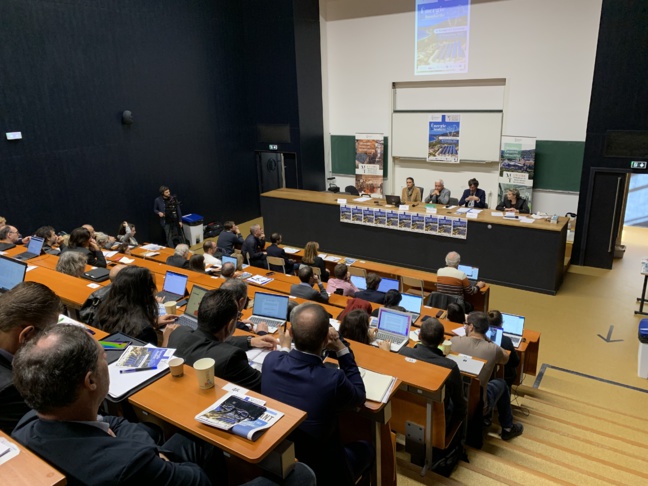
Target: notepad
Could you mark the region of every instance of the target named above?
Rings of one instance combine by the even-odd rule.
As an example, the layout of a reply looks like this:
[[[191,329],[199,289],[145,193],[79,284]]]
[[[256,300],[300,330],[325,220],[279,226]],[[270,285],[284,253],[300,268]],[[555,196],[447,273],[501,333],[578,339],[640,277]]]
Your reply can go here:
[[[388,401],[392,387],[395,382],[395,377],[378,373],[359,367],[365,387],[367,400],[385,403]]]

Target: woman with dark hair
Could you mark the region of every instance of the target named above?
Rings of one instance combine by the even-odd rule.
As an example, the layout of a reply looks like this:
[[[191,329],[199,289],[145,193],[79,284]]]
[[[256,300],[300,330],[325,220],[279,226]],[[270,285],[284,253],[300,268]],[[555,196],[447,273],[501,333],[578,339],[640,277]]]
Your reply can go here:
[[[88,265],[101,267],[106,268],[106,260],[99,246],[95,240],[91,235],[88,229],[81,227],[73,230],[70,235],[65,251],[76,251],[86,256]]]
[[[319,244],[313,241],[309,241],[306,245],[304,249],[304,255],[302,259],[302,264],[310,266],[319,268],[321,272],[321,282],[327,282],[329,278],[329,273],[326,268],[326,264],[322,258],[318,256]]]
[[[520,195],[520,191],[516,188],[511,188],[507,190],[507,193],[504,199],[496,208],[498,211],[517,212],[521,214],[529,214],[530,210],[526,199],[522,198]]]
[[[347,347],[350,345],[344,340],[352,340],[364,344],[369,344],[376,339],[377,328],[370,328],[369,324],[370,320],[369,314],[364,310],[360,309],[356,309],[345,315],[340,324],[339,333]],[[379,347],[384,350],[390,351],[392,345],[387,341],[379,342]]]
[[[520,359],[512,342],[508,336],[504,335],[503,334],[501,344],[502,348],[510,352],[509,358],[508,362],[504,365],[504,378],[509,388],[513,385],[517,376],[517,369]],[[497,310],[488,311],[488,319],[490,327],[502,327],[503,324],[503,320],[501,312]]]
[[[458,304],[454,303],[450,303],[447,307],[447,315],[446,319],[451,322],[461,324],[465,324],[466,318],[463,308]]]
[[[123,221],[119,228],[117,235],[117,239],[122,243],[126,243],[133,246],[138,246],[138,243],[134,236],[135,236],[136,232],[136,228],[134,224],[130,224],[126,221]]]
[[[189,261],[189,269],[201,273],[205,273],[205,269],[204,256],[201,254],[192,255]]]
[[[391,289],[386,292],[383,304],[385,308],[387,308],[403,312],[406,312],[406,309],[399,305],[400,301],[402,300],[402,296],[399,290]],[[377,317],[379,313],[379,307],[370,314],[374,317]]]
[[[152,273],[146,268],[133,266],[122,269],[117,275],[111,285],[109,293],[99,306],[96,314],[95,321],[99,328],[109,333],[120,332],[155,345],[158,343],[155,329],[176,321],[176,316],[172,315],[159,316],[158,303],[155,297],[157,290]]]

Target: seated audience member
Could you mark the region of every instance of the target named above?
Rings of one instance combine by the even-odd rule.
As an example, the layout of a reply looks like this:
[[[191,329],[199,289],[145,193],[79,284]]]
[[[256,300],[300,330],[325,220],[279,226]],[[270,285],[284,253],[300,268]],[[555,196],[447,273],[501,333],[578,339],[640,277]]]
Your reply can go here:
[[[82,329],[68,325],[54,326],[24,347],[17,355],[14,362],[16,386],[34,410],[23,418],[13,432],[13,437],[65,474],[69,484],[143,484],[208,486],[229,484],[226,465],[221,451],[213,446],[180,434],[173,435],[167,442],[160,444],[161,435],[151,425],[131,423],[120,417],[98,415],[97,411],[106,397],[109,388],[110,378],[105,354],[101,346]],[[297,463],[284,484],[314,484],[314,476],[310,469]],[[264,478],[256,478],[254,485],[271,485],[276,484]]]
[[[419,188],[415,186],[414,180],[411,176],[406,179],[406,187],[402,188],[401,203],[405,204],[418,203],[421,203],[422,196]]]
[[[520,197],[520,193],[518,189],[512,188],[507,190],[507,194],[501,203],[497,205],[496,209],[500,211],[514,212],[518,212],[521,214],[526,214],[531,213],[526,199]]]
[[[86,264],[86,257],[80,253],[72,251],[69,251],[62,254],[59,258],[56,265],[56,271],[65,274],[75,277],[79,277],[84,273]]]
[[[465,336],[456,336],[452,338],[452,351],[482,359],[486,361],[479,375],[484,405],[483,413],[485,420],[490,421],[493,410],[497,408],[500,425],[502,426],[501,436],[503,440],[509,440],[522,434],[524,425],[513,422],[513,418],[510,401],[510,392],[505,380],[500,378],[490,379],[497,364],[506,364],[509,358],[502,348],[496,344],[487,340],[486,335],[489,329],[489,323],[487,315],[482,312],[473,312],[468,315]]]
[[[504,379],[510,389],[515,382],[517,375],[517,368],[520,362],[520,359],[510,337],[502,334],[501,346],[504,350],[509,351],[509,360],[504,366]],[[488,311],[489,326],[494,327],[502,327],[503,323],[502,313],[498,310]]]
[[[298,271],[298,276],[301,282],[298,284],[292,284],[290,291],[290,295],[323,303],[328,303],[329,296],[323,285],[319,280],[318,276],[314,274],[312,268],[309,266],[302,266]],[[319,292],[313,288],[314,283],[318,284]]]
[[[225,279],[236,278],[236,267],[231,263],[230,262],[223,264],[223,265],[221,269],[221,278]]]
[[[367,289],[356,292],[355,297],[364,300],[375,303],[382,304],[384,303],[385,293],[377,290],[381,280],[381,277],[376,274],[372,272],[367,275],[366,280]]]
[[[14,386],[12,375],[12,365],[15,353],[24,345],[49,326],[56,324],[62,308],[60,300],[49,288],[42,284],[34,282],[23,282],[0,296],[0,429],[9,435],[23,415],[30,410]]]
[[[117,264],[112,267],[109,274],[109,280],[112,283],[101,287],[89,295],[85,302],[83,303],[79,312],[79,316],[81,321],[89,325],[94,325],[94,322],[98,308],[102,301],[108,296],[111,286],[119,272],[127,266],[121,264]]]
[[[266,251],[264,251],[265,245],[265,235],[262,228],[257,224],[250,226],[250,233],[242,245],[241,251],[245,260],[246,256],[249,260],[249,264],[253,266],[266,269],[267,268]]]
[[[369,324],[370,320],[369,314],[364,310],[360,309],[356,309],[346,314],[340,322],[339,333],[341,337],[345,340],[345,345],[349,346],[347,340],[352,340],[364,344],[371,344],[376,338],[377,332],[377,328],[370,328]],[[390,352],[391,347],[390,343],[386,341],[379,342],[379,348]]]
[[[247,307],[249,302],[248,291],[248,286],[245,281],[238,279],[229,279],[223,283],[220,288],[231,291],[234,295],[238,309],[236,328],[250,332],[255,332],[259,335],[264,335],[268,333],[268,327],[267,323],[262,322],[257,325],[248,320],[241,320],[242,313]]]
[[[337,264],[334,268],[333,272],[334,278],[330,278],[327,284],[327,292],[331,295],[335,293],[339,289],[343,290],[342,295],[353,297],[358,290],[351,280],[347,265],[343,264]]]
[[[70,235],[67,245],[64,251],[73,251],[83,254],[87,259],[87,263],[92,266],[102,267],[106,268],[106,260],[99,246],[92,236],[88,229],[81,227],[73,230]]]
[[[102,236],[101,241],[100,248],[107,249],[111,249],[114,245],[116,241],[116,238],[103,233],[100,233],[106,237],[105,238]],[[100,232],[96,232],[93,226],[89,224],[85,224],[81,226],[86,229],[90,232],[91,238],[96,240],[97,244],[99,244],[98,237]]]
[[[235,249],[236,245],[243,245],[244,240],[237,225],[232,221],[226,221],[223,226],[223,230],[218,237],[217,246],[222,253],[229,256],[233,254]]]
[[[190,253],[189,248],[187,244],[180,244],[175,247],[174,254],[166,259],[166,264],[180,268],[189,269],[189,261]]]
[[[288,257],[284,249],[278,246],[278,245],[282,243],[282,235],[278,233],[273,233],[271,236],[271,245],[267,249],[267,255],[269,256],[281,258],[284,260],[285,274],[294,274],[295,261]],[[270,265],[270,270],[277,272],[277,271],[281,272],[282,268],[278,266],[274,265]]]
[[[309,241],[306,245],[304,249],[304,255],[302,259],[302,265],[306,265],[319,268],[321,275],[321,282],[327,282],[329,278],[329,273],[326,268],[326,264],[322,258],[318,256],[319,244],[313,241]]]
[[[95,319],[97,327],[109,333],[120,332],[155,345],[159,344],[156,329],[162,326],[172,323],[176,320],[176,316],[172,315],[159,316],[158,302],[155,297],[157,290],[153,275],[147,268],[130,266],[120,270],[112,282],[108,294],[98,307]]]
[[[486,194],[484,190],[478,188],[479,184],[478,180],[472,177],[468,182],[469,188],[464,191],[460,200],[459,201],[459,206],[464,206],[472,208],[486,208]]]
[[[390,289],[389,291],[385,293],[385,297],[383,303],[384,307],[387,308],[392,309],[403,312],[407,312],[405,308],[399,305],[402,299],[402,295],[399,291],[394,289]],[[371,316],[377,317],[379,313],[379,307],[372,312]]]
[[[17,245],[24,244],[28,244],[31,237],[22,238],[22,236],[19,232],[16,227],[9,225],[5,225],[0,231],[0,243]]]
[[[138,242],[135,238],[136,228],[134,224],[130,224],[125,220],[120,226],[117,234],[117,238],[119,242],[126,243],[133,246],[138,246]]]
[[[193,271],[205,274],[205,261],[204,256],[200,254],[190,256],[192,257],[189,260],[189,269]]]
[[[466,417],[467,409],[467,401],[464,395],[462,381],[459,368],[456,362],[444,356],[439,347],[445,340],[443,326],[435,317],[422,321],[419,335],[420,343],[416,344],[414,348],[404,347],[400,349],[400,354],[436,365],[451,369],[451,373],[445,383],[446,387],[445,403],[446,425],[454,424],[462,421]]]
[[[275,339],[270,336],[239,336],[231,337],[235,329],[239,311],[234,292],[230,290],[216,289],[206,293],[201,302],[198,311],[198,327],[195,331],[186,326],[179,326],[170,333],[168,346],[176,349],[175,355],[184,358],[187,365],[192,366],[195,361],[202,358],[209,357],[215,360],[215,375],[221,378],[246,388],[259,391],[261,383],[261,373],[250,366],[245,351],[254,347],[275,349],[277,343]]]
[[[62,237],[57,236],[53,227],[49,226],[43,226],[38,228],[34,235],[38,237],[43,238],[44,242],[42,249],[43,254],[44,253],[57,255],[61,252],[59,247],[62,240]]]
[[[363,310],[368,314],[372,314],[372,308],[371,304],[367,301],[357,298],[353,298],[348,300],[345,309],[343,309],[337,317],[337,320],[341,321],[348,313],[354,310],[358,309]]]
[[[217,247],[215,242],[211,240],[205,240],[203,243],[203,252],[204,260],[205,264],[210,266],[221,267],[222,263],[220,259],[219,259],[214,256],[217,250]]]
[[[440,179],[434,182],[434,188],[430,192],[429,196],[425,199],[425,203],[442,204],[448,204],[451,194],[450,190],[444,187],[444,181]]]
[[[289,438],[295,442],[296,457],[310,466],[315,472],[318,484],[329,485],[354,484],[355,480],[371,466],[374,451],[370,443],[362,442],[342,445],[339,431],[338,416],[341,411],[350,410],[362,405],[366,398],[364,384],[353,355],[340,339],[338,334],[329,324],[328,315],[322,307],[316,304],[309,303],[300,305],[293,310],[291,318],[291,329],[281,334],[282,348],[289,348],[291,334],[296,348],[288,352],[277,352],[269,353],[263,364],[261,393],[306,412],[307,418]],[[321,357],[324,350],[336,352],[340,369],[325,367]]]
[[[483,281],[479,281],[473,286],[468,279],[465,273],[457,268],[461,260],[460,255],[456,252],[451,252],[447,254],[445,260],[447,266],[437,270],[437,291],[444,294],[461,296],[475,294],[486,285]]]
[[[466,314],[465,316],[464,309],[458,304],[454,303],[450,303],[447,307],[447,314],[446,319],[451,322],[461,324],[465,324],[466,318]]]

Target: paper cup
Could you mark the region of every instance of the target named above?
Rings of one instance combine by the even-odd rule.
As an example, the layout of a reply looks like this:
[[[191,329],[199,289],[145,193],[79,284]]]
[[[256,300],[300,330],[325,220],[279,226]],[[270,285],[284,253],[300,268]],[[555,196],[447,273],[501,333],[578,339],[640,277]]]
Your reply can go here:
[[[182,377],[184,373],[184,359],[178,357],[174,357],[169,360],[168,364],[170,372],[173,377]]]
[[[196,371],[198,382],[199,387],[203,389],[208,389],[214,387],[214,371],[215,361],[211,358],[203,358],[196,361],[193,366]]]
[[[448,355],[449,354],[451,350],[452,342],[449,340],[445,340],[442,345],[442,350],[444,355]]]
[[[165,310],[168,315],[174,315],[176,314],[177,302],[175,301],[169,301],[164,303]]]

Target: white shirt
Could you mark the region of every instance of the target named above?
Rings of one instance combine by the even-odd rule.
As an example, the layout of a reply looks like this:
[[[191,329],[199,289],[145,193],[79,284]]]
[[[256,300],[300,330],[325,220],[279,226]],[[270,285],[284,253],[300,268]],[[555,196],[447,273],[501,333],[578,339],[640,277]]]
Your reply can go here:
[[[222,265],[221,260],[220,260],[212,255],[207,253],[204,253],[204,260],[205,264],[220,266]]]

